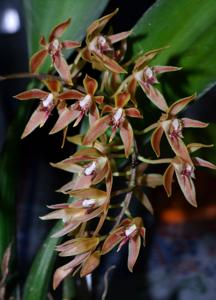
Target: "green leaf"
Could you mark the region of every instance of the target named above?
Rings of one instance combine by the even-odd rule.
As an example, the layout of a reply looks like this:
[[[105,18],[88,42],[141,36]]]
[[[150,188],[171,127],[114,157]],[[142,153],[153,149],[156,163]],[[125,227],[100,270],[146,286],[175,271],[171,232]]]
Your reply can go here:
[[[166,94],[172,97],[178,98],[189,95],[195,92],[199,94],[213,85],[216,79],[216,61],[215,57],[216,49],[216,17],[216,0],[210,0],[205,1],[199,0],[180,0],[176,1],[164,0],[157,0],[155,4],[144,14],[138,22],[133,31],[132,38],[133,45],[132,46],[133,55],[137,57],[138,53],[169,45],[170,47],[161,52],[152,64],[156,65],[159,64],[161,65],[166,64],[180,66],[184,69],[172,74],[165,74],[164,77],[170,84],[168,87],[166,84]]]
[[[36,300],[40,299],[41,300],[46,299],[51,278],[52,271],[57,254],[55,250],[56,245],[60,242],[61,238],[51,238],[52,234],[53,234],[61,228],[62,228],[62,222],[58,222],[53,228],[47,237],[36,257],[33,263],[28,277],[26,282],[24,291],[23,300]]]
[[[17,183],[16,179],[18,175],[19,163],[19,149],[20,137],[22,128],[20,128],[20,123],[26,120],[26,113],[29,111],[25,104],[20,106],[20,108],[12,124],[8,129],[6,141],[2,151],[0,155],[0,262],[1,262],[4,252],[9,243],[14,240],[15,224],[15,202]]]

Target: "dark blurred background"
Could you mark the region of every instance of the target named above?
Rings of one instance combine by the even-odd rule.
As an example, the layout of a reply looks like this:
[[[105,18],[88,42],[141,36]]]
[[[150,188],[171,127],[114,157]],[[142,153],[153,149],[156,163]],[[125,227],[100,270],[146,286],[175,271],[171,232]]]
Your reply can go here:
[[[118,254],[114,253],[104,258],[100,268],[93,274],[93,288],[92,299],[101,299],[101,294],[103,290],[103,276],[109,265],[116,264],[117,268],[111,272],[109,277],[110,281],[107,299],[119,299],[172,300],[176,299],[187,300],[200,299],[213,300],[215,296],[216,262],[215,221],[202,219],[202,215],[192,222],[170,222],[169,218],[164,221],[161,216],[167,215],[163,213],[169,207],[173,208],[173,199],[167,199],[163,190],[151,194],[156,211],[156,216],[154,218],[140,206],[136,205],[133,210],[144,216],[145,224],[148,229],[147,245],[139,258],[133,274],[129,273],[126,268],[127,251],[126,247]],[[43,222],[37,217],[47,212],[46,205],[63,201],[60,195],[53,192],[71,177],[67,173],[51,169],[49,161],[57,162],[71,153],[71,146],[67,144],[64,149],[60,149],[61,135],[55,135],[50,137],[47,133],[50,126],[49,122],[44,128],[34,131],[29,137],[19,142],[19,149],[13,149],[19,153],[19,171],[16,178],[17,197],[16,208],[16,230],[18,279],[22,287],[34,256],[51,226],[51,222]],[[28,71],[28,55],[26,38],[24,14],[21,0],[0,0],[0,75],[10,74]],[[15,117],[19,103],[11,97],[27,88],[28,80],[23,79],[0,81],[0,147],[3,152],[7,131]],[[125,31],[131,28],[139,18],[155,1],[125,0],[111,1],[104,14],[108,13],[117,7],[121,9],[112,22],[115,32]],[[186,111],[186,115],[209,122],[215,122],[215,104],[216,88],[212,88],[202,99]],[[197,178],[198,186],[198,197],[202,206],[212,201],[210,195],[205,195],[206,183],[210,191],[214,191],[215,181],[214,176],[201,173]],[[175,193],[180,201],[184,201],[179,193]],[[187,204],[182,209],[190,213]],[[174,207],[178,210],[178,206]]]

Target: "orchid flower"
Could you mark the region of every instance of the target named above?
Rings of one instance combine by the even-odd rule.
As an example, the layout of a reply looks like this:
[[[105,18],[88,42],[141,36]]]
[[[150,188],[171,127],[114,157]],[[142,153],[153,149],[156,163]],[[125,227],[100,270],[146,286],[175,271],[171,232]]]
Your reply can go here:
[[[71,19],[69,19],[54,27],[49,36],[48,42],[46,42],[45,37],[41,37],[40,42],[41,47],[42,45],[42,50],[40,50],[33,55],[30,61],[30,68],[31,72],[35,73],[42,64],[47,56],[51,56],[52,62],[56,70],[59,74],[63,80],[70,84],[72,83],[71,79],[70,70],[68,65],[62,54],[62,49],[68,49],[80,47],[80,42],[67,40],[61,42],[59,39],[68,27],[70,23]]]
[[[124,219],[120,224],[118,228],[111,232],[104,242],[104,243],[102,247],[102,254],[105,254],[112,250],[115,246],[119,244],[117,251],[118,253],[122,247],[124,245],[128,242],[129,251],[128,254],[128,268],[131,273],[133,270],[134,264],[135,264],[139,254],[141,244],[141,240],[140,236],[145,240],[145,228],[143,227],[143,223],[141,218],[137,217],[133,219]]]
[[[182,130],[185,128],[191,127],[196,128],[203,128],[208,126],[208,124],[200,121],[187,118],[177,118],[177,114],[183,110],[189,103],[195,99],[195,95],[193,95],[188,97],[180,99],[172,104],[161,117],[158,122],[150,126],[152,129],[155,128],[152,135],[151,140],[151,144],[154,151],[159,158],[160,154],[160,143],[163,133],[165,133],[167,139],[171,147],[175,154],[191,164],[192,164],[189,153],[187,148],[182,140],[183,136]]]
[[[154,66],[152,67],[148,65],[149,61],[150,61],[160,52],[165,48],[161,48],[153,50],[147,52],[137,60],[133,69],[132,75],[127,78],[126,81],[129,81],[128,86],[128,90],[131,94],[132,99],[134,103],[136,103],[135,96],[136,89],[137,87],[137,82],[151,102],[164,112],[168,107],[166,101],[161,93],[154,85],[158,83],[157,75],[162,73],[169,72],[177,71],[182,68],[171,66]]]
[[[126,92],[123,92],[115,95],[115,108],[109,105],[105,105],[103,111],[104,113],[108,112],[109,114],[101,118],[94,123],[89,129],[83,141],[84,145],[90,144],[103,134],[110,126],[112,129],[112,133],[110,138],[110,142],[111,142],[116,133],[117,129],[119,128],[121,138],[123,142],[125,149],[125,154],[127,158],[131,151],[133,144],[133,130],[131,126],[126,117],[127,116],[137,118],[142,118],[142,117],[138,109],[134,108],[124,108],[127,104],[130,99],[130,94]]]
[[[56,123],[50,132],[52,134],[57,132],[63,129],[69,125],[69,124],[75,120],[74,127],[78,125],[84,116],[84,115],[89,114],[89,122],[91,126],[99,117],[99,112],[96,103],[100,104],[103,103],[104,97],[102,96],[95,96],[96,91],[98,87],[98,84],[96,80],[87,75],[86,75],[83,81],[84,86],[86,94],[80,92],[72,89],[64,92],[59,95],[59,99],[64,102],[66,100],[71,99],[78,100],[76,103],[69,106],[60,107],[59,112],[59,117]]]
[[[81,225],[84,222],[86,222],[94,218],[99,216],[103,212],[109,200],[108,193],[94,188],[84,188],[86,189],[74,190],[69,192],[68,194],[76,199],[71,203],[65,203],[48,206],[48,208],[54,209],[55,211],[48,214],[40,218],[43,220],[60,219],[64,222],[64,228],[55,233],[52,237],[60,237],[71,232]]]
[[[195,166],[200,166],[212,169],[216,169],[215,165],[209,162],[198,157],[192,158],[193,165],[179,157],[176,156],[174,159],[172,159],[170,164],[166,170],[163,177],[164,187],[169,197],[172,191],[172,184],[174,172],[175,172],[177,179],[179,185],[187,201],[193,206],[197,207],[195,186],[192,179],[196,178],[194,173],[195,169]],[[203,147],[210,147],[213,145],[205,145],[198,143],[192,143],[187,146],[189,152],[193,152]]]
[[[38,89],[33,89],[17,94],[17,95],[13,97],[20,100],[28,100],[37,99],[41,100],[39,105],[33,113],[28,122],[25,128],[21,138],[23,138],[30,134],[33,131],[39,126],[42,127],[45,123],[51,114],[52,110],[58,105],[59,101],[59,94],[61,87],[61,85],[59,81],[55,80],[46,80],[44,82],[49,90],[49,92]]]
[[[109,21],[119,10],[117,9],[112,13],[107,15],[95,21],[88,27],[87,32],[86,42],[87,46],[82,50],[82,58],[87,61],[91,62],[94,68],[101,70],[109,70],[115,73],[127,73],[116,61],[118,58],[118,53],[116,53],[113,44],[125,39],[130,35],[131,31],[121,32],[121,33],[105,36],[100,33]]]
[[[73,173],[77,174],[73,180],[66,184],[57,191],[61,192],[66,193],[72,190],[77,189],[81,189],[90,187],[91,185],[95,185],[100,182],[104,179],[110,182],[110,168],[108,158],[104,155],[94,148],[87,148],[78,151],[73,155],[66,159],[60,162],[56,163],[51,163],[52,166]]]
[[[60,245],[55,249],[60,252],[59,256],[75,256],[72,261],[60,267],[55,271],[53,279],[53,288],[56,289],[65,277],[72,273],[76,273],[81,267],[80,276],[85,276],[90,273],[99,265],[100,261],[100,250],[95,250],[100,241],[100,237],[82,237],[80,238],[72,239]]]

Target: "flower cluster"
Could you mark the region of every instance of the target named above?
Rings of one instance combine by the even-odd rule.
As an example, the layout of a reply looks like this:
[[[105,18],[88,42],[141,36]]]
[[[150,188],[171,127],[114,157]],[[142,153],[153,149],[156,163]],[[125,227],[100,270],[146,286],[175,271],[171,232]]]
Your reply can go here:
[[[42,127],[52,115],[52,111],[56,108],[58,115],[56,122],[49,134],[54,134],[63,130],[63,137],[78,146],[78,150],[68,158],[56,163],[51,163],[52,166],[74,174],[72,179],[57,191],[70,196],[68,203],[55,204],[49,207],[53,211],[40,218],[44,220],[55,219],[62,219],[63,228],[54,234],[53,238],[69,235],[69,239],[57,247],[60,256],[73,257],[71,261],[57,269],[54,275],[53,287],[56,288],[68,274],[74,274],[79,271],[81,276],[89,274],[99,265],[101,257],[118,245],[117,252],[128,243],[128,269],[132,272],[141,247],[141,236],[145,243],[145,230],[142,218],[131,214],[129,205],[133,194],[153,214],[153,208],[149,199],[143,191],[143,186],[154,187],[164,185],[168,195],[171,195],[173,178],[175,174],[180,187],[187,201],[196,207],[196,199],[193,179],[196,165],[216,169],[214,165],[198,157],[192,157],[192,153],[205,145],[197,143],[185,145],[183,135],[183,130],[188,127],[203,128],[209,124],[187,118],[177,116],[191,102],[197,97],[194,95],[178,100],[168,107],[166,100],[158,88],[158,74],[176,71],[182,69],[174,66],[152,66],[151,62],[164,48],[152,50],[140,56],[134,63],[129,74],[125,62],[126,40],[131,31],[108,35],[103,34],[104,28],[118,10],[93,22],[88,28],[85,42],[82,48],[80,42],[59,40],[70,23],[70,19],[56,26],[51,32],[47,43],[43,36],[40,41],[41,49],[30,59],[30,68],[33,73],[38,71],[47,55],[51,57],[52,65],[59,76],[51,75],[43,79],[44,89],[32,89],[19,94],[14,97],[20,100],[39,99],[39,104],[28,121],[22,136],[25,137],[38,127]],[[156,156],[160,157],[160,143],[164,133],[174,155],[172,158],[161,158],[154,160],[147,159],[139,154],[135,134],[130,118],[142,120],[142,101],[151,101],[161,112],[161,116],[158,121],[147,128],[143,132],[154,130],[151,136],[151,144]],[[168,163],[169,165],[164,174],[148,174],[146,165],[150,163]],[[105,222],[113,219],[110,215],[111,209],[117,209],[118,213],[111,231],[106,234],[101,235],[101,230]],[[72,136],[67,136],[67,130],[70,125],[77,126],[84,121],[88,129],[80,135]],[[78,53],[72,65],[69,66],[63,55],[64,49],[78,48]],[[84,72],[86,63],[101,72],[100,82]],[[124,189],[118,189],[114,183],[115,176],[125,176],[126,185]],[[137,97],[138,88],[142,93],[143,99]],[[126,194],[124,198],[117,196]],[[98,222],[91,222],[94,218]]]

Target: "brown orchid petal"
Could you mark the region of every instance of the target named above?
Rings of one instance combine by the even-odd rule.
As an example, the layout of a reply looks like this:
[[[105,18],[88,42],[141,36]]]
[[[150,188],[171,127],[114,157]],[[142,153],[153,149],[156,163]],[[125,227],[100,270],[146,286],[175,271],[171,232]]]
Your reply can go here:
[[[194,157],[196,158],[193,158],[194,163],[196,166],[200,166],[212,169],[216,169],[216,165],[214,165],[214,164],[210,162],[205,160],[198,157]]]
[[[200,120],[195,120],[188,118],[181,118],[181,120],[183,123],[183,127],[186,128],[190,127],[195,128],[204,128],[208,126],[209,124],[204,122],[198,121]]]
[[[66,127],[72,122],[79,117],[80,113],[80,111],[78,110],[68,109],[66,106],[65,109],[61,112],[57,121],[52,129],[49,133],[49,134],[53,134],[58,132],[62,130]]]
[[[73,161],[69,159],[66,159],[62,161],[57,163],[50,163],[51,166],[57,168],[73,173],[78,173],[82,172],[83,169],[84,168],[79,165],[74,163],[73,162]]]
[[[187,145],[187,149],[188,148],[190,153],[192,153],[202,148],[210,148],[214,146],[213,144],[208,145],[200,143],[191,143]]]
[[[169,107],[168,112],[168,113],[172,115],[176,115],[181,111],[192,101],[196,99],[196,94],[194,94],[188,97],[184,98],[183,98],[175,102]]]
[[[93,188],[86,188],[88,189],[83,189],[71,191],[69,194],[74,197],[79,199],[88,198],[92,198],[97,200],[102,199],[107,197],[107,193],[101,190]],[[71,205],[73,206],[73,202]]]
[[[39,89],[34,89],[26,91],[25,91],[18,94],[13,97],[20,100],[26,100],[39,99],[41,100],[45,98],[49,95],[49,93]]]
[[[94,95],[98,87],[98,85],[97,81],[93,78],[91,77],[86,74],[86,75],[83,81],[84,87],[87,93],[88,94],[92,96]]]
[[[134,236],[136,237],[130,239],[128,247],[129,247],[128,254],[128,268],[130,272],[133,272],[133,268],[135,263],[136,263],[139,253],[141,244],[141,239],[139,235]]]
[[[77,176],[74,180],[74,183],[72,189],[78,189],[87,188],[91,186],[92,185],[92,181],[93,175],[87,175],[89,176],[82,175],[81,176]]]
[[[82,56],[83,60],[90,62],[91,62],[91,53],[86,46],[85,49],[84,47],[81,51],[80,49]]]
[[[77,41],[65,40],[62,42],[61,43],[62,48],[71,49],[76,48],[81,46],[81,43]]]
[[[94,36],[100,33],[112,17],[118,12],[118,7],[115,11],[99,19],[94,21],[87,29],[87,40],[88,40]]]
[[[191,164],[193,164],[191,159],[190,156],[189,152],[186,146],[180,137],[173,137],[175,138],[170,137],[169,131],[171,122],[173,121],[169,120],[168,121],[164,121],[162,122],[162,126],[166,135],[166,137],[172,149],[176,155],[180,157],[184,160]]]
[[[72,18],[70,18],[65,21],[61,23],[54,27],[50,34],[49,38],[49,42],[51,42],[55,39],[61,37],[64,32],[68,27],[70,25],[71,19]]]
[[[30,62],[30,72],[35,73],[39,67],[40,67],[47,56],[48,54],[48,50],[44,49],[41,50],[37,52],[31,57]]]
[[[116,43],[122,40],[127,38],[132,32],[133,31],[124,31],[126,32],[116,33],[118,34],[109,35],[108,38],[111,43],[112,44]]]
[[[73,159],[77,161],[82,160],[90,160],[101,156],[101,154],[97,149],[92,147],[90,147],[83,149],[79,150],[76,152],[71,156],[70,155],[70,159]]]
[[[135,106],[136,108],[137,106],[137,102],[135,97],[136,93],[137,86],[137,82],[134,76],[131,77],[133,78],[129,81],[127,89],[130,94],[131,98],[131,100]]]
[[[92,253],[83,264],[80,272],[80,276],[82,277],[87,275],[91,273],[99,266],[100,262],[100,255],[101,257],[100,251],[96,251]]]
[[[138,81],[139,84],[148,98],[152,101],[153,104],[157,106],[157,107],[163,111],[166,111],[168,107],[166,101],[160,91],[154,87],[150,84],[147,83],[143,81]]]
[[[186,199],[192,206],[197,207],[196,197],[196,193],[193,181],[191,177],[188,177],[181,174],[178,170],[175,165],[174,165],[176,176],[180,187]]]
[[[74,181],[76,180],[72,180],[70,181],[57,190],[57,192],[66,193],[74,188],[74,184],[75,182]]]
[[[124,121],[120,128],[120,135],[124,145],[125,151],[125,156],[127,157],[129,156],[133,146],[133,130],[130,124],[127,120],[124,120]]]
[[[130,94],[127,92],[122,92],[115,95],[115,105],[116,107],[120,107],[122,108],[127,105],[127,104],[130,99]]]
[[[80,112],[76,120],[73,125],[73,127],[75,127],[79,125],[82,120],[84,116],[84,113],[82,112]]]
[[[48,205],[47,206],[48,208],[53,209],[64,209],[70,207],[70,204],[68,203],[58,203],[60,204]]]
[[[93,102],[89,110],[89,125],[91,126],[98,120],[100,116],[99,111],[95,103]]]
[[[60,219],[65,219],[66,211],[65,209],[58,209],[60,210],[56,210],[47,214],[38,218],[42,219],[40,220],[45,220]]]
[[[101,104],[102,104],[104,100],[104,96],[95,96],[94,99],[96,103]]]
[[[91,212],[88,213],[86,210],[87,209],[82,209],[85,210],[85,214],[81,215],[76,218],[76,220],[81,222],[83,222],[81,223],[86,222],[94,218],[99,217],[104,210],[104,206],[102,205],[95,209]]]
[[[54,233],[51,237],[52,238],[58,238],[63,236],[71,232],[77,228],[78,226],[79,228],[80,222],[79,222],[73,221],[75,222],[70,222],[66,225],[63,227],[64,228]]]
[[[114,110],[114,108],[112,106],[108,105],[104,105],[102,112],[102,114],[107,113],[113,112]]]
[[[162,47],[164,48],[160,48],[152,50],[151,50],[145,53],[144,55],[137,59],[136,63],[134,67],[134,71],[136,71],[144,68],[150,60],[151,60],[155,57],[163,50],[167,48],[168,47]]]
[[[181,67],[167,66],[155,66],[151,68],[153,69],[153,71],[157,74],[165,73],[166,72],[170,72],[177,71],[182,69]]]
[[[151,145],[154,151],[158,158],[159,156],[160,158],[160,147],[161,139],[163,135],[163,128],[160,126],[158,126],[153,132],[151,138]]]
[[[59,100],[66,100],[71,99],[80,100],[85,97],[85,94],[82,93],[76,90],[72,89],[67,91],[66,91],[60,94],[58,97]]]
[[[135,118],[143,118],[143,117],[138,109],[134,108],[128,108],[124,110],[126,111],[125,112],[127,116]]]
[[[109,70],[115,73],[127,73],[127,71],[123,68],[114,60],[103,54],[101,54],[97,52],[93,51],[95,52],[92,52],[94,55],[99,61],[102,65],[103,65]]]
[[[124,233],[124,227],[120,227],[112,233],[109,234],[109,235],[104,242],[102,248],[102,256],[110,251],[119,243],[125,238]]]
[[[73,260],[66,264],[60,267],[55,271],[53,279],[53,289],[55,290],[64,279],[66,277],[71,273],[73,272],[74,268],[84,261],[87,257],[88,257],[89,253],[84,253],[86,254],[83,254],[76,256]]]
[[[148,197],[144,192],[140,191],[136,191],[135,194],[137,198],[148,211],[153,215],[154,213],[153,207]]]
[[[93,249],[98,245],[99,241],[100,241],[98,237],[92,237],[90,238],[78,238],[68,241],[63,244],[56,247],[58,251],[60,251],[62,252],[58,255],[62,257],[73,256],[88,252],[89,250]]]
[[[95,122],[89,129],[86,135],[83,140],[83,145],[87,145],[92,143],[93,142],[107,130],[110,125],[111,117],[110,115],[106,115]]]
[[[61,88],[61,84],[60,80],[50,79],[45,80],[43,81],[46,86],[47,86],[50,91],[55,93],[59,93],[59,92]]]
[[[102,181],[105,177],[108,171],[108,167],[107,160],[106,158],[103,158],[103,160],[100,164],[96,171],[96,176],[93,178],[92,183],[92,184],[96,184]]]
[[[163,176],[163,184],[169,198],[171,196],[172,192],[172,185],[174,172],[174,168],[172,164],[170,164],[166,170]]]
[[[64,81],[71,85],[72,85],[71,75],[70,73],[70,69],[66,61],[63,56],[62,56],[60,52],[58,55],[52,56],[53,64],[56,70]]]
[[[39,126],[41,127],[44,125],[48,118],[50,113],[50,110],[49,113],[41,108],[41,105],[39,105],[37,109],[34,112],[30,118],[25,128],[23,133],[22,134],[21,139],[22,139],[28,135],[33,131]]]

